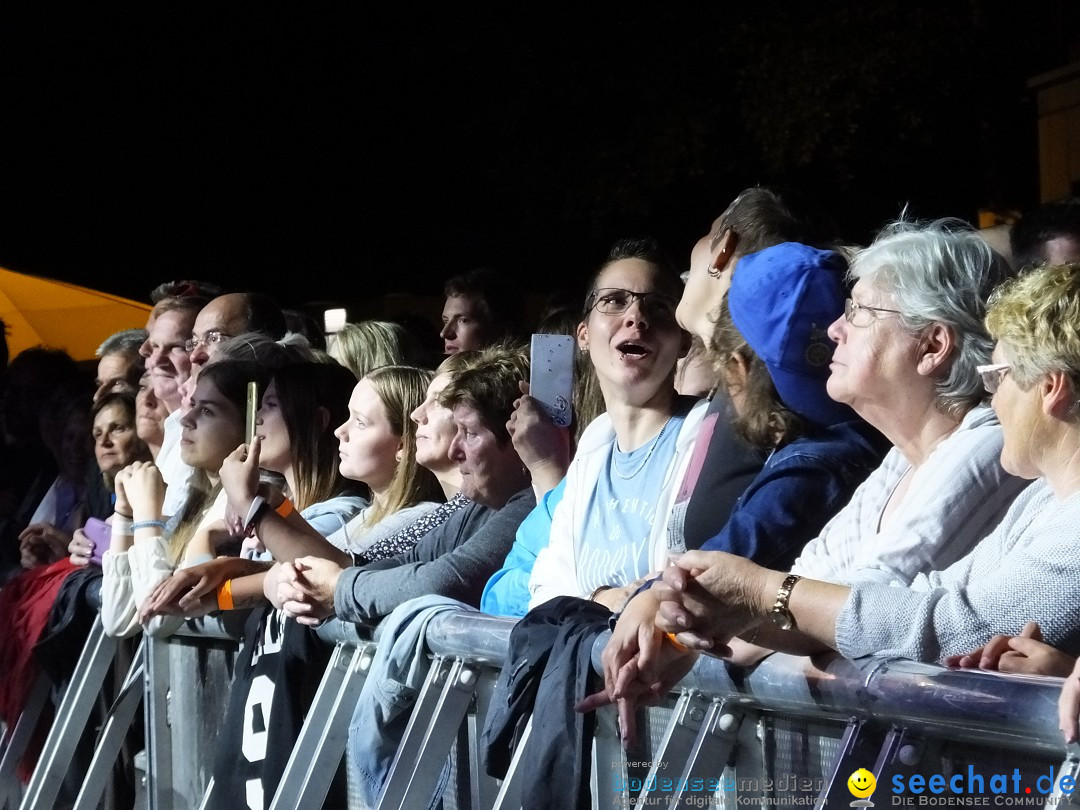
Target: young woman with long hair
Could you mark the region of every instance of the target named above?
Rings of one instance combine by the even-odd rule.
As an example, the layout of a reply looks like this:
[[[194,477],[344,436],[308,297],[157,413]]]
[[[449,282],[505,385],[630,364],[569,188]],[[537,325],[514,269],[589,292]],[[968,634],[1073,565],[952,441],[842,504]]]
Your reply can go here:
[[[267,373],[255,363],[221,362],[204,367],[192,398],[192,408],[182,419],[181,454],[184,462],[198,471],[187,502],[168,528],[162,518],[165,485],[154,463],[138,461],[116,474],[116,500],[110,548],[103,557],[102,619],[110,635],[130,636],[139,630],[137,608],[162,580],[179,567],[190,566],[213,558],[215,532],[226,533],[224,522],[226,502],[219,475],[224,460],[244,438],[244,415],[249,381],[265,386]],[[177,629],[181,620],[157,617],[146,628],[153,634],[167,635]]]

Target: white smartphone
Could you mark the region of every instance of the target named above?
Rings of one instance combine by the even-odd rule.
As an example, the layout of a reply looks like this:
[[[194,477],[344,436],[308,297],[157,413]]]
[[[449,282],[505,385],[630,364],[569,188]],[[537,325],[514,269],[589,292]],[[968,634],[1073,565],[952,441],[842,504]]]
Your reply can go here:
[[[569,428],[572,416],[572,399],[574,370],[574,340],[571,336],[550,334],[533,334],[531,340],[530,381],[530,395],[540,402],[556,425]]]

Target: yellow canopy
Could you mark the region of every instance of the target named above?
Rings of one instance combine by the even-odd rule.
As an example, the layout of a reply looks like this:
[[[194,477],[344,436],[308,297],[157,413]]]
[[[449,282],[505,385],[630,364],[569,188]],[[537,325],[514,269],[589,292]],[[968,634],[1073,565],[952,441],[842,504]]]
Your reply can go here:
[[[145,327],[151,306],[77,285],[18,273],[0,268],[0,317],[7,326],[7,340],[11,357],[28,348],[40,345],[64,350],[76,360],[92,360],[98,346],[113,333],[127,329]]]

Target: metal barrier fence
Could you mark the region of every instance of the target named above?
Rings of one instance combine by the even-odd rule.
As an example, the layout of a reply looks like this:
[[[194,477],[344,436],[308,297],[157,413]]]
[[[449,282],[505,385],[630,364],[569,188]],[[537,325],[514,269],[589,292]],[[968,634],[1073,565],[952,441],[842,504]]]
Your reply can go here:
[[[876,806],[931,806],[940,804],[1057,806],[1070,802],[1067,777],[1076,780],[1080,758],[1062,745],[1055,708],[1061,680],[950,670],[907,661],[873,660],[850,662],[834,656],[812,660],[774,654],[742,681],[732,680],[722,662],[703,657],[667,705],[639,713],[640,747],[624,752],[616,734],[613,710],[600,711],[593,753],[593,807],[672,806],[777,807],[852,803],[846,778],[860,767],[877,775]],[[520,807],[521,745],[502,783],[484,774],[478,753],[479,735],[513,622],[470,612],[438,614],[428,625],[427,642],[434,660],[399,748],[379,808],[425,808],[450,757],[454,764],[443,807],[505,808]],[[98,805],[107,770],[142,697],[138,684],[144,682],[147,722],[147,805],[152,808],[196,808],[214,791],[208,779],[216,725],[225,712],[236,627],[211,621],[168,640],[147,640],[110,715],[75,807],[88,810]],[[320,808],[344,751],[349,720],[375,648],[369,638],[353,626],[331,621],[319,633],[336,646],[273,802],[273,808]],[[112,654],[99,624],[84,650],[78,677],[66,692],[37,769],[19,807],[50,808],[70,758],[65,748],[87,722],[87,698]],[[0,764],[0,808],[13,797],[13,763],[24,724],[8,731]],[[1007,792],[994,792],[991,781],[1004,776]],[[596,662],[605,640],[600,638],[593,655]]]

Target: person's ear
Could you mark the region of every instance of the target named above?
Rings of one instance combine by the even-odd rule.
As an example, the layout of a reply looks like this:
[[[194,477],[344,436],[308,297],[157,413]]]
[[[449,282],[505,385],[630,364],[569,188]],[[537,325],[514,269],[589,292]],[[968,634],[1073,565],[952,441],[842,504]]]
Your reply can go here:
[[[589,348],[588,328],[586,322],[584,321],[578,324],[576,331],[576,337],[579,350],[584,354],[588,354]]]
[[[745,356],[738,352],[732,352],[728,359],[724,370],[725,382],[730,390],[740,390],[745,384],[749,374],[749,364]]]
[[[917,366],[918,373],[924,376],[932,376],[945,366],[954,353],[956,346],[955,337],[951,329],[941,323],[936,323],[927,328],[921,339],[920,350]]]
[[[722,235],[713,250],[708,271],[711,276],[718,278],[728,266],[734,257],[738,242],[738,236],[732,229],[727,228]]]
[[[1040,392],[1043,412],[1049,416],[1062,420],[1070,418],[1077,405],[1076,396],[1066,373],[1060,370],[1055,370],[1044,375],[1037,384]]]
[[[316,410],[316,417],[319,424],[320,432],[325,430],[329,427],[330,419],[330,412],[325,406],[319,406]]]

